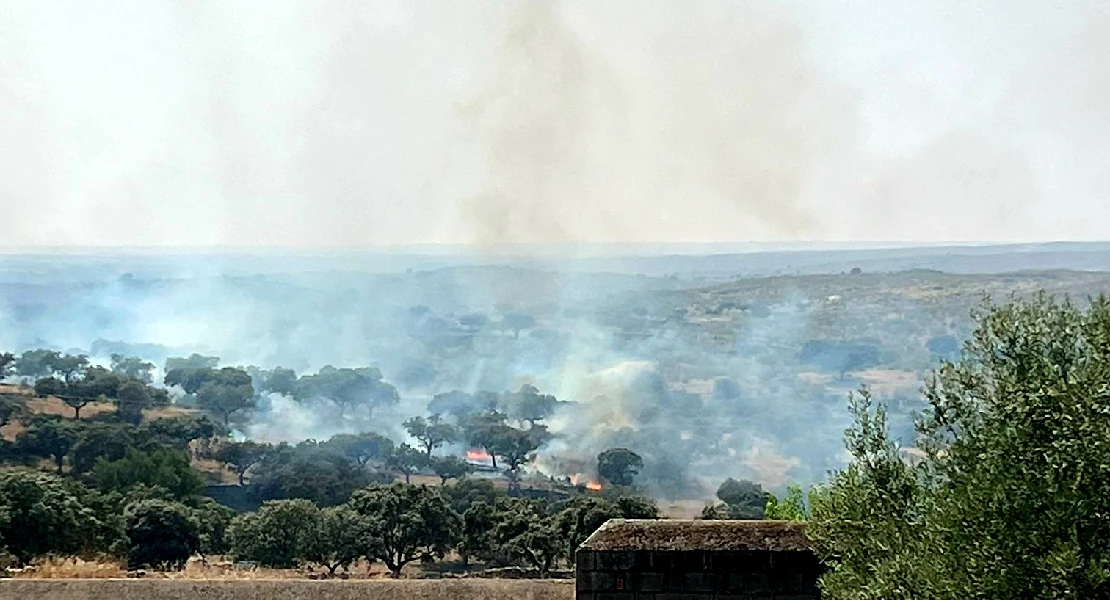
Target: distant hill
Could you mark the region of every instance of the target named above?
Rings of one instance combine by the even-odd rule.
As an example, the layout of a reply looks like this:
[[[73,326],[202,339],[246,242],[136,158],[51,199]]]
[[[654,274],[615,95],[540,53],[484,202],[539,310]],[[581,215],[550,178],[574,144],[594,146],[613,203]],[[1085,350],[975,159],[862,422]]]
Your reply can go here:
[[[1110,271],[1110,242],[1063,242],[1053,243],[986,245],[927,245],[923,246],[836,244],[726,244],[626,246],[600,245],[570,249],[565,247],[507,248],[489,252],[457,247],[328,252],[160,251],[131,252],[122,250],[49,253],[0,254],[0,283],[59,281],[101,281],[119,278],[153,279],[187,277],[325,273],[399,273],[481,266],[512,266],[547,271],[589,272],[678,278],[819,274],[834,274],[858,268],[868,272],[891,272],[918,269],[970,274],[992,274],[1028,270]]]

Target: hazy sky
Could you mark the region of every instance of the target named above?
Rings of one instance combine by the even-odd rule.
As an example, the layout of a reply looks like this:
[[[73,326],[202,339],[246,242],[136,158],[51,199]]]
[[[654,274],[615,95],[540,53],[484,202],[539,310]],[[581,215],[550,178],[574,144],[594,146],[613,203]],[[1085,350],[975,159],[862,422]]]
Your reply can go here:
[[[1110,219],[1110,2],[1073,0],[787,1],[373,1],[0,1],[0,246],[73,245],[180,245],[353,246],[422,243],[759,241],[764,240],[997,240],[1106,239]]]

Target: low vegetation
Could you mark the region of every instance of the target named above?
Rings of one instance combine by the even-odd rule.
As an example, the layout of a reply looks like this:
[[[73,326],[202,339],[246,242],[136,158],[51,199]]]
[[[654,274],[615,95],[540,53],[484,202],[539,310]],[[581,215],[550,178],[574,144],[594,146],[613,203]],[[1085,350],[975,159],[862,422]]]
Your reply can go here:
[[[977,314],[978,326],[958,361],[943,363],[930,378],[924,393],[928,407],[918,419],[916,452],[908,456],[890,437],[885,408],[865,391],[853,396],[850,408],[855,422],[845,438],[853,460],[813,497],[810,531],[831,568],[821,583],[827,597],[835,599],[918,599],[1015,598],[1110,599],[1110,414],[1110,298],[1097,298],[1086,309],[1041,296],[1000,307],[985,305]]]

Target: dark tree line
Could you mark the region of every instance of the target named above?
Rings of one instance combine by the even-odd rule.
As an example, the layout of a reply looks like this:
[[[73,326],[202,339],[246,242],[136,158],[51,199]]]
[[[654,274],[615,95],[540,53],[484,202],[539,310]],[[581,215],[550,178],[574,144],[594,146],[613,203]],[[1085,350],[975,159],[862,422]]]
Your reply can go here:
[[[273,567],[288,568],[306,564],[320,564],[332,573],[360,559],[384,564],[396,578],[407,564],[434,562],[453,550],[466,562],[479,561],[488,566],[520,566],[533,569],[539,576],[546,576],[557,564],[572,564],[574,549],[599,526],[611,518],[659,518],[659,511],[653,503],[640,497],[578,497],[554,503],[510,496],[487,481],[465,480],[455,485],[435,488],[402,484],[373,484],[355,491],[346,503],[322,509],[308,499],[269,501],[258,511],[235,518],[229,531],[231,553],[237,558]]]
[[[336,435],[326,440],[274,444],[229,440],[229,428],[257,407],[260,393],[283,393],[298,401],[330,403],[341,414],[360,412],[367,417],[375,406],[397,401],[396,392],[375,369],[325,369],[299,378],[292,370],[221,367],[218,358],[199,355],[167,359],[162,383],[185,394],[183,401],[206,414],[147,419],[145,411],[171,402],[167,388],[153,386],[154,364],[114,354],[109,368],[91,365],[86,357],[36,349],[18,356],[0,354],[0,375],[18,377],[40,397],[57,397],[73,409],[72,417],[33,413],[26,393],[0,395],[0,417],[5,425],[17,419],[23,426],[14,443],[0,443],[0,457],[8,466],[0,471],[0,546],[22,564],[47,555],[117,555],[133,567],[180,568],[190,556],[225,553],[273,567],[318,564],[333,573],[357,560],[380,561],[396,575],[409,563],[441,560],[449,551],[484,565],[529,567],[542,575],[573,558],[573,548],[609,517],[656,518],[659,512],[650,501],[626,495],[644,461],[631,450],[617,448],[598,456],[597,472],[615,491],[607,498],[568,489],[554,496],[528,499],[519,493],[520,475],[550,436],[544,422],[561,403],[528,384],[513,393],[441,394],[429,404],[429,414],[403,423],[410,440],[399,443],[374,432]],[[197,457],[212,458],[222,463],[263,507],[233,519],[231,511],[200,495],[205,479],[191,464]],[[481,449],[509,476],[509,490],[469,478],[476,465],[444,451],[446,447]],[[435,473],[442,485],[436,488],[406,485],[416,473]],[[111,402],[116,410],[82,415],[82,408],[93,402]],[[49,461],[53,474],[33,470],[39,460]]]

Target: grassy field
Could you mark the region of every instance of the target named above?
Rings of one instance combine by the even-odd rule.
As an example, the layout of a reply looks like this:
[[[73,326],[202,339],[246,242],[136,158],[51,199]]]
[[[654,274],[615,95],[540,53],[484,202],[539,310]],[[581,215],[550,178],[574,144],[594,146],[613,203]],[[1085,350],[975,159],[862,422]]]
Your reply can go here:
[[[568,581],[481,580],[378,580],[368,581],[240,580],[212,581],[190,580],[128,580],[112,579],[90,580],[0,580],[0,599],[73,600],[409,600],[573,600],[575,583]]]
[[[309,567],[297,569],[273,569],[236,566],[230,562],[216,558],[207,561],[193,557],[181,571],[146,571],[143,578],[183,580],[234,580],[325,579],[326,571]],[[13,579],[30,580],[71,579],[125,579],[134,578],[134,572],[129,573],[122,561],[112,559],[96,560],[86,560],[78,558],[55,558],[39,561],[34,566],[20,570],[11,570],[10,575]],[[353,565],[348,573],[336,575],[342,579],[372,580],[388,578],[389,571],[379,563],[367,564],[361,561]],[[402,575],[407,578],[419,578],[422,574],[419,564],[407,565]]]

